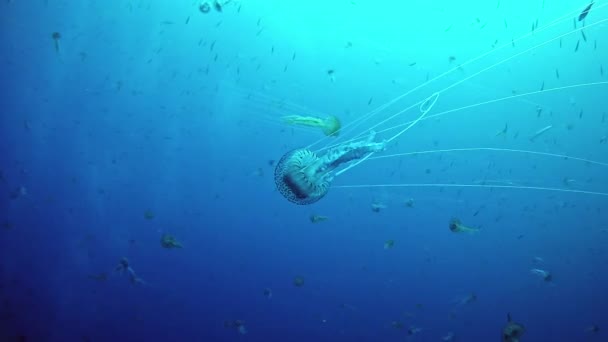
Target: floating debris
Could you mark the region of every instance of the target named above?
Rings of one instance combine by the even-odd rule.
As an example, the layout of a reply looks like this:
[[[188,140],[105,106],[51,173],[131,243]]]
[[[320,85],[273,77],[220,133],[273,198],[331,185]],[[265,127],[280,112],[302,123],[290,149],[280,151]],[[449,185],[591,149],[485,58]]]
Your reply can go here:
[[[468,227],[462,224],[460,220],[457,218],[452,218],[449,223],[449,230],[455,233],[474,233],[479,232],[480,229],[476,228]]]
[[[304,284],[304,278],[301,276],[296,276],[295,278],[294,276],[293,282],[294,286],[298,287],[302,287]]]
[[[168,249],[179,248],[183,248],[182,244],[177,240],[176,241],[175,237],[169,234],[163,234],[161,238],[161,246],[164,248]]]
[[[310,218],[311,223],[318,223],[326,221],[329,219],[327,216],[325,216],[313,214],[314,215],[310,215],[309,220]]]

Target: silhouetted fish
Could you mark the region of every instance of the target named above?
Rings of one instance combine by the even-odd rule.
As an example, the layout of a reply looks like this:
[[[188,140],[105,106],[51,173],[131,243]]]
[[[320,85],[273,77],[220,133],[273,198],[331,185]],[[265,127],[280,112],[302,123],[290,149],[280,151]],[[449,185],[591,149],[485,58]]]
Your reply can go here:
[[[593,0],[581,13],[578,18],[578,21],[581,21],[585,19],[589,13],[589,12],[591,8],[594,3]]]

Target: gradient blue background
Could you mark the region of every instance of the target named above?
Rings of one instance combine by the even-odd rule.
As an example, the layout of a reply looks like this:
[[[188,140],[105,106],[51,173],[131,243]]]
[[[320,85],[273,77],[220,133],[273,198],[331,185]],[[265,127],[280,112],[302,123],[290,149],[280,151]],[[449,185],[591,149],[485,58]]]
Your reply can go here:
[[[197,1],[3,1],[0,5],[0,171],[0,340],[42,341],[439,341],[451,330],[459,341],[498,341],[508,312],[528,329],[522,341],[602,341],[607,339],[608,196],[512,189],[417,187],[340,188],[349,185],[407,184],[510,184],[608,192],[607,166],[522,153],[481,151],[438,153],[371,160],[335,179],[328,196],[316,204],[304,207],[291,204],[275,192],[272,163],[288,151],[323,139],[321,132],[283,125],[279,117],[292,114],[337,115],[345,126],[428,79],[454,68],[448,75],[397,102],[355,129],[348,138],[440,90],[441,95],[429,115],[511,95],[605,80],[608,74],[607,8],[595,4],[586,21],[586,42],[572,24],[587,1],[432,2],[414,5],[398,1],[233,1],[220,12],[200,13]],[[422,121],[392,144],[384,154],[454,148],[495,147],[555,153],[608,162],[607,85],[599,84],[535,94],[456,111]],[[145,285],[133,286],[125,276],[113,271],[121,257],[127,257]],[[475,235],[452,234],[447,227],[452,216],[483,230]],[[162,233],[170,233],[185,245],[181,250],[164,250],[159,243]],[[420,114],[415,108],[379,126],[377,130],[408,122]],[[555,280],[549,285],[529,272],[537,266],[551,271]],[[243,320],[247,335],[224,327],[224,320]],[[473,292],[478,296],[474,303],[458,306],[455,301]],[[311,214],[328,215],[329,221],[311,225]],[[550,124],[553,128],[532,142],[533,133]],[[370,209],[375,200],[388,206],[377,214]],[[306,279],[303,288],[291,284],[296,275]],[[90,280],[90,276],[107,271],[106,281]],[[407,337],[408,326],[422,328],[418,335]],[[601,327],[597,335],[584,332],[593,323]],[[10,195],[23,186],[28,193],[15,199]],[[389,139],[397,130],[379,132],[379,139]],[[56,52],[51,32],[62,33]],[[396,241],[392,250],[382,248],[388,238]],[[403,322],[404,330],[391,327],[393,321]],[[264,288],[272,288],[272,299],[264,297]],[[143,218],[146,210],[154,212],[153,220]],[[408,198],[414,199],[413,209],[403,205]],[[529,31],[537,19],[541,30]],[[507,124],[508,134],[496,135]],[[546,261],[534,264],[535,255]],[[317,148],[332,142],[324,139]]]

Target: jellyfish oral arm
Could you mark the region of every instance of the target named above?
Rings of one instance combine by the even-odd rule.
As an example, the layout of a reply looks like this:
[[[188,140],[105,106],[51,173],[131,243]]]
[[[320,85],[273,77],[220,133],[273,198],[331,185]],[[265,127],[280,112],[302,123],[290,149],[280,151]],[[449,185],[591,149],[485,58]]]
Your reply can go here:
[[[343,173],[367,159],[375,152],[384,151],[387,142],[373,142],[375,135],[373,132],[367,140],[347,143],[335,147],[327,151],[323,157],[325,166],[326,164],[329,171],[333,170],[341,165],[347,163],[358,160],[358,162],[351,165],[335,174],[337,176]]]

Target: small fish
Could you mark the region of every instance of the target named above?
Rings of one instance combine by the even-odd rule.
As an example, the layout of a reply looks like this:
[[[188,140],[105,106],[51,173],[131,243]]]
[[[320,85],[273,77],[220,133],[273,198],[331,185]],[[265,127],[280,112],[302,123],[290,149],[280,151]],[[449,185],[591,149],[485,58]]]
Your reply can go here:
[[[271,54],[275,53],[274,52],[274,46],[272,46],[271,49]]]
[[[586,41],[587,43],[587,38],[583,30],[581,30],[582,37],[585,43]]]
[[[574,52],[577,52],[579,48],[580,42],[580,40],[578,40],[574,50]]]
[[[415,62],[410,63],[408,66],[410,66],[411,67],[416,65],[418,63]]]
[[[453,25],[454,24],[451,24],[443,31],[446,32],[450,31]]]
[[[334,74],[335,70],[333,69],[328,69],[327,71],[327,75],[328,75],[330,76]]]
[[[594,40],[594,50],[597,50],[597,40]]]
[[[573,18],[573,28],[576,29],[577,27],[577,25],[576,18]]]
[[[562,48],[562,44],[563,46],[562,41],[562,40],[560,37],[559,44],[560,48]]]
[[[604,74],[603,66],[601,64],[600,66],[600,75],[603,76]]]
[[[455,61],[456,59],[456,57],[454,56],[449,56],[448,59],[450,63]]]
[[[541,86],[540,91],[543,91],[545,86],[545,82],[543,81]]]
[[[585,19],[589,13],[589,12],[591,8],[594,3],[592,0],[591,2],[580,14],[578,18],[578,20],[579,22]]]
[[[505,17],[504,22],[504,26],[506,30],[508,27],[507,21]]]
[[[369,102],[368,100],[368,105],[371,105],[373,98],[374,97],[370,97]]]
[[[583,110],[581,108],[579,115],[579,119],[582,119],[583,114]]]
[[[296,57],[296,53],[294,52],[292,57],[292,61],[294,61]]]
[[[188,16],[185,22],[185,24],[188,24],[190,20],[190,16]]]
[[[559,71],[556,67],[555,73],[557,78],[559,79],[560,78]]]
[[[213,51],[216,41],[213,41],[210,46],[210,51]]]

